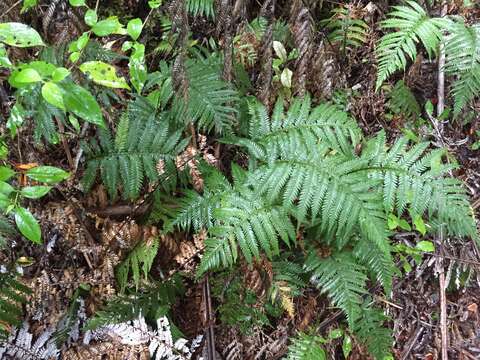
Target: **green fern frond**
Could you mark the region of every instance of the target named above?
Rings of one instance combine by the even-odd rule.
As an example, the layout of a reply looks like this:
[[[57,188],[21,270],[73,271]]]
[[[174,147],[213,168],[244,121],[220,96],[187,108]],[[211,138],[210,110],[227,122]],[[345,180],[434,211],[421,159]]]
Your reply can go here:
[[[188,60],[186,64],[186,70],[189,84],[188,91],[188,100],[177,98],[174,103],[174,113],[179,117],[183,113],[184,124],[191,122],[195,123],[200,130],[207,131],[215,130],[219,134],[230,132],[234,124],[235,116],[237,112],[235,106],[239,101],[237,92],[230,87],[226,82],[221,79],[221,69],[219,61],[212,57],[205,59]]]
[[[331,298],[333,303],[345,312],[350,328],[354,325],[361,316],[361,305],[363,302],[362,295],[367,294],[366,285],[367,277],[365,274],[366,269],[362,266],[358,264],[353,255],[347,252],[341,252],[324,259],[319,258],[313,251],[306,260],[305,264],[306,270],[312,272],[312,281],[322,292],[326,294]]]
[[[159,240],[156,238],[143,241],[136,245],[134,249],[133,249],[116,269],[116,275],[117,281],[120,287],[120,292],[124,292],[127,286],[129,274],[131,273],[135,287],[138,290],[140,283],[140,273],[142,272],[146,280],[158,251],[159,245]]]
[[[305,273],[301,265],[291,261],[285,260],[272,261],[273,279],[274,283],[283,283],[287,284],[293,294],[296,295],[299,290],[305,288],[307,284],[308,280],[305,276]]]
[[[347,48],[353,48],[361,46],[367,39],[367,34],[369,27],[363,20],[354,18],[351,12],[348,7],[339,7],[334,9],[332,17],[322,21],[330,32],[328,36],[331,43],[336,44],[334,43],[340,44],[344,53]]]
[[[359,263],[366,267],[369,271],[372,278],[376,278],[384,288],[386,295],[390,294],[392,287],[392,282],[395,269],[395,264],[392,256],[390,252],[386,253],[381,251],[376,245],[366,241],[358,241],[353,251],[354,255],[358,259]]]
[[[104,309],[99,311],[91,318],[90,318],[85,326],[85,330],[92,330],[102,326],[116,324],[135,319],[141,314],[146,318],[150,317],[156,319],[167,314],[171,306],[175,303],[177,296],[184,292],[184,288],[180,277],[174,276],[171,280],[153,285],[143,290],[134,292],[131,296],[123,295],[118,296],[108,302]]]
[[[383,194],[385,213],[396,212],[399,217],[407,210],[419,215],[427,214],[432,221],[446,225],[449,234],[457,236],[469,236],[477,239],[476,225],[466,192],[459,180],[444,176],[455,167],[442,161],[446,151],[442,149],[427,151],[429,143],[420,143],[410,147],[408,139],[404,137],[399,138],[389,149],[386,145],[385,133],[381,132],[377,137],[369,141],[361,158],[370,159],[369,177],[379,179],[383,182]]]
[[[116,198],[118,185],[122,185],[122,194],[125,199],[134,199],[138,197],[145,178],[152,182],[158,181],[159,177],[156,167],[159,161],[163,161],[166,173],[171,173],[175,171],[174,160],[176,155],[182,151],[188,140],[181,140],[181,131],[171,131],[167,122],[159,120],[155,115],[154,109],[152,108],[147,118],[135,117],[138,113],[132,113],[122,116],[114,139],[108,130],[99,130],[99,143],[94,140],[83,144],[87,158],[87,166],[83,180],[84,189],[88,190],[95,180],[98,171],[100,171],[102,180],[105,185],[111,198]]]
[[[286,360],[325,360],[327,357],[322,345],[325,341],[321,337],[313,335],[308,335],[303,333],[299,333],[293,340],[292,338],[292,343],[289,347],[289,349]]]
[[[415,95],[411,91],[406,85],[402,79],[396,83],[389,96],[388,107],[392,110],[394,114],[404,115],[408,120],[414,120],[421,115],[421,111],[420,106],[417,101]]]
[[[292,154],[289,159],[280,160],[260,167],[251,175],[251,183],[256,189],[258,193],[265,196],[272,202],[277,200],[282,202],[285,209],[295,205],[294,215],[302,222],[308,218],[312,224],[318,224],[320,233],[330,242],[333,238],[338,248],[342,248],[356,231],[360,232],[364,237],[378,246],[383,252],[388,253],[389,249],[383,207],[380,194],[374,190],[379,184],[375,179],[371,179],[361,174],[368,164],[359,159],[351,160],[347,158],[315,155],[303,159],[297,155]]]
[[[213,19],[215,18],[214,4],[214,0],[188,0],[186,4],[187,10],[192,16],[196,16],[198,15]]]
[[[458,116],[463,108],[475,97],[480,94],[480,24],[468,26],[461,22],[453,22],[449,29],[450,33],[446,40],[445,48],[446,62],[445,69],[446,73],[456,77],[451,91],[454,98],[454,115]]]
[[[17,234],[17,230],[9,220],[8,218],[0,214],[0,250],[6,245],[7,241],[8,238]]]
[[[27,287],[18,281],[16,279],[12,274],[0,272],[0,340],[1,340],[7,337],[11,326],[20,326],[23,313],[22,305],[27,302],[27,296],[31,294],[31,290]]]
[[[268,115],[267,109],[257,101],[252,102],[248,105],[250,109],[249,138],[240,138],[224,139],[224,142],[231,143],[246,147],[253,157],[264,160],[271,160],[294,153],[305,153],[316,147],[318,142],[344,154],[353,155],[355,145],[361,140],[361,132],[356,122],[343,112],[333,105],[323,104],[311,109],[309,95],[303,100],[298,99],[293,102],[286,114],[284,114],[284,104],[281,98],[276,103],[271,119]]]
[[[174,227],[189,230],[193,228],[196,231],[213,226],[214,222],[213,217],[213,210],[219,206],[221,198],[224,192],[233,191],[232,186],[220,171],[210,166],[202,166],[201,162],[200,170],[204,180],[204,189],[202,194],[190,189],[185,189],[181,197],[176,200],[177,210],[170,221],[165,226],[169,231]]]
[[[407,57],[414,61],[417,54],[417,44],[421,41],[430,57],[436,53],[442,36],[441,30],[446,24],[446,20],[439,18],[430,18],[426,12],[420,5],[413,1],[407,1],[405,6],[395,6],[393,11],[388,14],[388,19],[381,23],[382,28],[386,30],[393,29],[394,31],[383,36],[380,40],[376,50],[378,61],[378,71],[376,85],[376,90],[378,90],[384,81],[397,70],[406,68],[407,62]]]
[[[357,337],[364,343],[365,343],[370,354],[377,360],[385,360],[390,354],[391,356],[390,350],[392,346],[392,331],[388,328],[383,326],[388,319],[382,312],[381,310],[366,305],[362,307],[361,316],[355,324],[353,329]]]
[[[264,252],[270,258],[279,254],[279,238],[288,245],[295,240],[295,229],[288,212],[283,207],[270,204],[251,190],[245,187],[241,188],[237,187],[234,191],[225,192],[220,199],[220,205],[213,210],[213,219],[214,225],[208,229],[210,237],[205,243],[206,247],[198,272],[202,274],[207,271],[220,266],[229,267],[237,260],[237,245],[248,263],[252,263],[253,258],[260,258],[260,251]]]

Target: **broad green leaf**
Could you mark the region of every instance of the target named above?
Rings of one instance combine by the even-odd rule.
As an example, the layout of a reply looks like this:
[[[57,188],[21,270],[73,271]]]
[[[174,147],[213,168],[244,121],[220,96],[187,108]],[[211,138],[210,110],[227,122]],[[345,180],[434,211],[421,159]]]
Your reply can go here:
[[[0,166],[0,181],[7,181],[12,178],[15,174],[15,171],[10,168],[6,166]]]
[[[70,123],[75,129],[78,133],[80,130],[80,126],[78,120],[75,116],[69,114],[68,119]]]
[[[124,35],[126,32],[122,25],[119,21],[117,17],[114,16],[98,22],[93,25],[92,28],[93,33],[98,36],[107,36],[113,34],[117,34]]]
[[[23,124],[24,120],[25,111],[22,106],[18,103],[16,103],[12,108],[6,125],[8,129],[9,129],[12,136],[15,136],[17,128],[21,126]]]
[[[282,71],[280,78],[281,82],[283,86],[290,89],[292,85],[292,79],[293,73],[290,69],[286,68]]]
[[[423,235],[427,234],[426,233],[426,227],[424,222],[421,216],[419,215],[413,215],[412,217],[412,221],[415,227],[415,229]]]
[[[328,338],[332,340],[334,339],[338,339],[338,338],[342,337],[343,333],[342,329],[334,329],[330,331],[328,335]]]
[[[63,100],[67,111],[71,112],[77,116],[87,121],[102,127],[105,127],[100,107],[91,93],[82,87],[72,82],[59,83],[64,92]]]
[[[99,61],[90,61],[84,63],[79,66],[79,68],[82,72],[88,76],[96,83],[105,86],[113,88],[119,88],[130,89],[125,79],[116,75],[116,69],[112,65]]]
[[[51,187],[49,186],[26,186],[28,187],[23,187],[20,192],[22,196],[32,199],[36,199],[40,198],[44,196],[50,191]]]
[[[42,78],[39,73],[35,70],[31,68],[26,68],[18,72],[13,73],[12,76],[14,77],[11,81],[18,83],[25,83],[23,84],[38,82],[42,80]]]
[[[411,227],[409,223],[404,219],[400,219],[398,224],[401,229],[407,231],[411,231]]]
[[[138,18],[137,18],[130,20],[127,25],[127,32],[133,40],[137,40],[141,33],[143,26],[142,20]]]
[[[278,41],[273,41],[273,48],[278,58],[282,60],[282,63],[286,61],[287,61],[287,53],[282,43]]]
[[[85,23],[90,26],[94,26],[97,22],[98,21],[98,17],[96,11],[91,9],[89,9],[85,14],[84,19]]]
[[[71,72],[67,69],[63,67],[59,67],[53,72],[52,77],[52,81],[57,82],[61,81],[67,77],[70,73]]]
[[[421,251],[426,252],[434,252],[435,250],[434,244],[430,241],[420,241],[420,242],[416,244],[415,248]]]
[[[152,0],[148,1],[148,4],[151,9],[155,9],[161,6],[163,1],[164,0]]]
[[[0,181],[0,193],[5,194],[3,195],[9,196],[15,189],[8,183],[4,181]]]
[[[425,110],[427,114],[431,116],[433,115],[434,107],[434,106],[430,100],[428,100],[425,105]]]
[[[69,173],[59,168],[51,166],[39,166],[28,170],[26,173],[27,176],[33,180],[45,183],[54,184],[66,179],[71,175]]]
[[[399,224],[399,220],[398,217],[391,213],[392,214],[389,214],[387,219],[387,223],[389,230],[393,230],[397,228]]]
[[[66,111],[65,106],[63,100],[63,92],[61,88],[56,84],[53,82],[46,82],[42,87],[41,92],[43,97],[46,101],[54,106],[59,108]]]
[[[78,52],[84,49],[85,47],[88,43],[90,37],[90,33],[88,32],[84,32],[77,40],[73,41],[69,44],[69,52]]]
[[[0,23],[0,41],[11,46],[22,47],[45,46],[40,36],[36,30],[27,25],[21,23],[11,22],[9,23]]]
[[[69,59],[72,63],[73,63],[77,62],[80,57],[80,52],[74,52],[70,54]]]
[[[85,0],[69,0],[70,5],[74,7],[85,6],[86,4],[85,5]]]
[[[31,214],[29,210],[22,207],[18,207],[14,210],[15,214],[15,221],[18,228],[23,235],[28,239],[35,243],[40,244],[41,242],[41,232],[40,227],[35,217]]]
[[[48,63],[44,61],[33,61],[25,65],[25,68],[31,68],[35,70],[43,77],[47,77],[52,76],[52,75],[57,68],[56,66],[50,63]]]
[[[8,56],[7,52],[3,43],[0,43],[0,67],[9,68],[10,68],[13,66]]]
[[[123,52],[125,52],[131,49],[133,44],[132,43],[131,41],[126,41],[122,44],[122,48],[121,48]]]
[[[343,340],[342,347],[343,354],[345,358],[346,359],[347,359],[353,348],[352,339],[347,335],[346,334]]]
[[[143,44],[135,43],[133,46],[133,51],[130,57],[129,66],[131,82],[139,94],[142,90],[147,80],[147,72],[144,61],[145,47]]]
[[[31,8],[37,5],[37,0],[23,0],[23,5],[21,10],[21,14],[25,13],[26,12]]]

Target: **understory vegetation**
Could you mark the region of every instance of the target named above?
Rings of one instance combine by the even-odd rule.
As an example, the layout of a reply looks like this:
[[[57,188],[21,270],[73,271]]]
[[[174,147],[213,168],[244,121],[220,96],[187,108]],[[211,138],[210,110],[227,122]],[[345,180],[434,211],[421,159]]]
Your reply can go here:
[[[459,317],[476,329],[477,303],[466,296],[480,295],[478,271],[480,241],[476,216],[479,206],[480,7],[472,1],[341,1],[153,0],[149,1],[25,0],[0,5],[0,95],[2,120],[0,142],[0,358],[25,359],[195,359],[359,359],[456,358],[480,356],[478,339],[454,340]],[[431,301],[426,310],[416,296],[424,292]],[[414,334],[411,315],[426,340]]]

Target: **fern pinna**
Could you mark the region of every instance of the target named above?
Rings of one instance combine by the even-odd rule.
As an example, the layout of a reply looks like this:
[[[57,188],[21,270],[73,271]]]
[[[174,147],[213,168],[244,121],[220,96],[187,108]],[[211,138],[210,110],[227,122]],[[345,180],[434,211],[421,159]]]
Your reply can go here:
[[[356,153],[355,148],[362,140],[361,132],[353,119],[332,105],[323,104],[311,109],[309,97],[302,100],[295,100],[285,114],[282,98],[276,103],[271,119],[263,105],[254,102],[250,106],[249,137],[227,137],[224,142],[241,146],[246,149],[250,157],[249,172],[232,163],[233,183],[228,182],[217,170],[205,171],[205,194],[189,192],[172,224],[183,227],[207,227],[209,236],[198,274],[221,267],[232,266],[237,260],[240,251],[248,263],[260,257],[262,253],[273,259],[284,246],[294,247],[298,229],[305,228],[305,244],[308,254],[304,262],[304,268],[311,276],[312,282],[328,295],[334,304],[344,311],[352,329],[359,329],[366,313],[375,310],[364,307],[367,280],[372,276],[390,293],[393,273],[395,268],[391,252],[387,219],[389,214],[425,218],[432,231],[443,226],[451,235],[477,237],[476,229],[467,196],[460,181],[445,176],[453,167],[444,160],[446,155],[443,149],[428,151],[429,143],[422,143],[411,146],[406,138],[401,138],[389,147],[383,132],[371,139],[363,139],[363,151]],[[315,248],[323,243],[332,249],[332,256],[325,258],[316,254]],[[388,344],[388,333],[383,333],[384,337],[380,344]],[[385,353],[385,349],[376,352]]]
[[[383,21],[381,25],[383,29],[395,31],[383,36],[378,43],[376,51],[378,60],[378,72],[376,85],[377,91],[384,81],[397,70],[405,70],[407,63],[407,57],[414,61],[417,54],[417,44],[421,41],[430,57],[437,53],[439,43],[442,38],[441,28],[446,26],[446,20],[439,18],[430,18],[424,9],[414,1],[407,1],[405,5],[394,7],[394,11],[390,12],[387,20]]]
[[[114,139],[109,130],[99,130],[99,141],[94,140],[82,144],[88,161],[83,180],[84,189],[88,190],[94,182],[99,171],[103,182],[108,190],[109,196],[114,199],[117,195],[118,187],[121,186],[123,197],[127,199],[134,199],[139,196],[141,187],[145,178],[152,182],[158,181],[160,173],[157,169],[157,164],[162,160],[162,167],[170,175],[175,169],[174,161],[176,155],[180,153],[186,145],[187,140],[181,140],[181,131],[172,131],[167,121],[157,114],[154,107],[145,98],[138,98],[135,102],[131,103],[127,112],[120,119]]]
[[[456,77],[451,90],[454,100],[454,114],[459,115],[462,109],[476,96],[480,93],[480,24],[476,24],[469,26],[462,22],[452,22],[449,30],[450,34],[446,38],[445,52],[446,56],[446,64],[445,69],[447,74],[451,75]]]
[[[31,293],[30,289],[18,281],[14,275],[8,272],[6,273],[0,272],[0,341],[5,340],[8,336],[10,330],[12,326],[20,326],[23,313],[22,305],[27,302],[27,298]]]

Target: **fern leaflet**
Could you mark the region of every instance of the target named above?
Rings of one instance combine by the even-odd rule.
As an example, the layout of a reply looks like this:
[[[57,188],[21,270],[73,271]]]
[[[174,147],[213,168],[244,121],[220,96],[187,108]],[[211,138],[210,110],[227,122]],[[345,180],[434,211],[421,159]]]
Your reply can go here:
[[[317,286],[331,298],[333,303],[345,312],[350,328],[354,325],[361,316],[361,305],[363,302],[362,295],[366,294],[366,281],[365,268],[358,264],[352,254],[345,251],[324,259],[319,258],[314,252],[310,254],[305,263],[306,269],[312,272],[312,281]]]
[[[27,296],[32,293],[30,289],[15,279],[13,275],[9,273],[4,273],[0,272],[0,340],[6,338],[11,327],[12,326],[19,326],[21,323],[21,319],[23,312],[22,307],[27,301]]]
[[[450,35],[447,37],[445,46],[446,64],[445,69],[446,73],[456,77],[451,91],[454,98],[454,115],[458,116],[463,108],[476,96],[480,95],[480,24],[468,26],[460,22],[455,22],[449,27]]]
[[[378,90],[384,81],[397,70],[406,68],[407,62],[407,56],[414,61],[417,54],[416,44],[421,41],[430,57],[436,53],[438,45],[442,37],[441,31],[442,27],[446,25],[446,20],[439,18],[430,18],[422,7],[414,1],[407,1],[405,6],[395,6],[393,11],[389,14],[389,18],[381,23],[383,29],[393,29],[396,31],[385,35],[381,38],[376,50],[378,61],[378,71],[376,85],[376,90]]]
[[[111,198],[116,198],[118,186],[122,185],[122,194],[125,199],[134,199],[138,197],[145,177],[152,182],[158,181],[159,175],[156,169],[157,164],[161,159],[169,173],[175,171],[174,162],[175,156],[183,150],[188,140],[181,140],[181,131],[170,131],[167,121],[161,121],[155,115],[154,109],[150,107],[151,111],[146,118],[142,117],[136,117],[136,112],[122,116],[114,140],[109,130],[100,130],[99,142],[94,140],[83,144],[87,158],[87,166],[82,182],[86,191],[91,188],[99,170],[103,181]],[[141,101],[146,102],[140,98],[137,102]]]
[[[289,347],[289,349],[286,360],[326,360],[326,355],[322,345],[325,341],[320,337],[313,335],[308,335],[303,333],[299,333],[292,341],[292,343]]]

